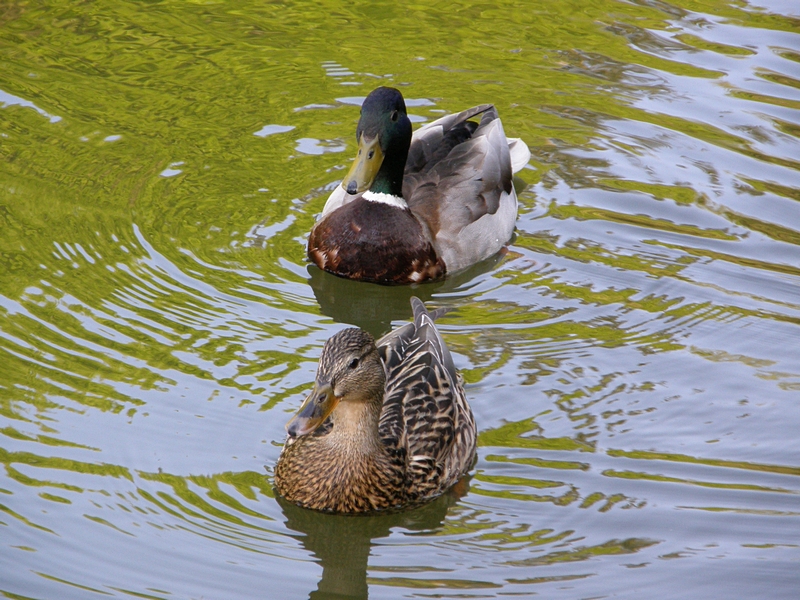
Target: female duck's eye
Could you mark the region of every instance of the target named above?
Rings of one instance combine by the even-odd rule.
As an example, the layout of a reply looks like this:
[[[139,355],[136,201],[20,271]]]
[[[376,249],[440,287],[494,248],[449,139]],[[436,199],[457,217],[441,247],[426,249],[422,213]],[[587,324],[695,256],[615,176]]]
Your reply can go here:
[[[399,116],[399,112],[396,110],[394,111],[393,111],[390,117],[393,122],[395,122],[398,120]]]
[[[359,362],[359,359],[357,358],[353,358],[355,359],[351,360],[348,366],[349,369],[354,369],[358,366]]]

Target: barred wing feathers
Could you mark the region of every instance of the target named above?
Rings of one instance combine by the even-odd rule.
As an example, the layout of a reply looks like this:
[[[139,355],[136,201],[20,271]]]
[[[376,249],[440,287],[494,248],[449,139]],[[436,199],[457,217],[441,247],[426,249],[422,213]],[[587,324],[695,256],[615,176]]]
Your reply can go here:
[[[444,311],[428,313],[421,301],[413,297],[414,322],[402,327],[379,340],[378,346],[383,357],[387,372],[386,396],[379,426],[379,434],[383,444],[397,460],[404,460],[406,467],[407,492],[410,500],[422,500],[436,495],[456,482],[470,467],[474,458],[476,432],[472,414],[468,405],[450,354],[434,324],[434,319]]]

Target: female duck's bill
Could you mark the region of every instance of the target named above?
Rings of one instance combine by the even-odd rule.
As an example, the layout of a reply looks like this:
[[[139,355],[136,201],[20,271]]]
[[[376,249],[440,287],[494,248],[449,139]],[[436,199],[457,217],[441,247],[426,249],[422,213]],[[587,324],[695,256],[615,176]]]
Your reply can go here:
[[[288,436],[295,437],[306,435],[316,430],[335,409],[341,399],[333,393],[333,388],[329,382],[321,382],[317,380],[312,391],[296,414],[286,425]]]
[[[481,105],[430,123],[413,133],[402,95],[395,88],[381,87],[370,93],[363,104],[356,134],[358,149],[356,159],[342,183],[331,195],[309,237],[308,256],[319,268],[343,277],[385,284],[406,284],[432,280],[460,271],[497,253],[512,236],[517,214],[517,198],[512,184],[513,174],[528,162],[530,154],[523,141],[507,139],[493,105]]]

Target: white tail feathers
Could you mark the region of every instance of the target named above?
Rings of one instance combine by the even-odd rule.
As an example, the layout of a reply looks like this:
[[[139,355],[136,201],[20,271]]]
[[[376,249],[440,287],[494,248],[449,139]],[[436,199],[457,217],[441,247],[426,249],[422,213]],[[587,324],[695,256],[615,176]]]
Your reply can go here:
[[[527,165],[531,157],[530,150],[521,138],[508,138],[509,149],[511,158],[512,172],[515,173],[519,171]]]

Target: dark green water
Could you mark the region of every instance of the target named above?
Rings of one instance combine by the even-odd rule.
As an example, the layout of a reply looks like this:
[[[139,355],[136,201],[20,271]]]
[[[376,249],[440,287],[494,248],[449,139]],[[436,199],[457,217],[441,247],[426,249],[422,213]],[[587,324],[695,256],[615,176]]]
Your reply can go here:
[[[517,2],[416,4],[307,2],[170,2],[5,2],[0,11],[0,594],[10,598],[503,598],[796,598],[800,587],[800,82],[800,9],[795,2]],[[271,476],[288,420],[310,386],[323,342],[346,322],[380,333],[408,318],[410,294],[455,310],[440,320],[479,424],[479,459],[467,488],[407,514],[367,518],[322,516],[283,505],[273,494]],[[504,255],[446,282],[405,289],[341,281],[307,267],[304,239],[330,192],[351,162],[359,101],[381,83],[401,88],[417,123],[482,102],[496,103],[508,135],[525,138],[533,157],[522,175],[517,237]]]

